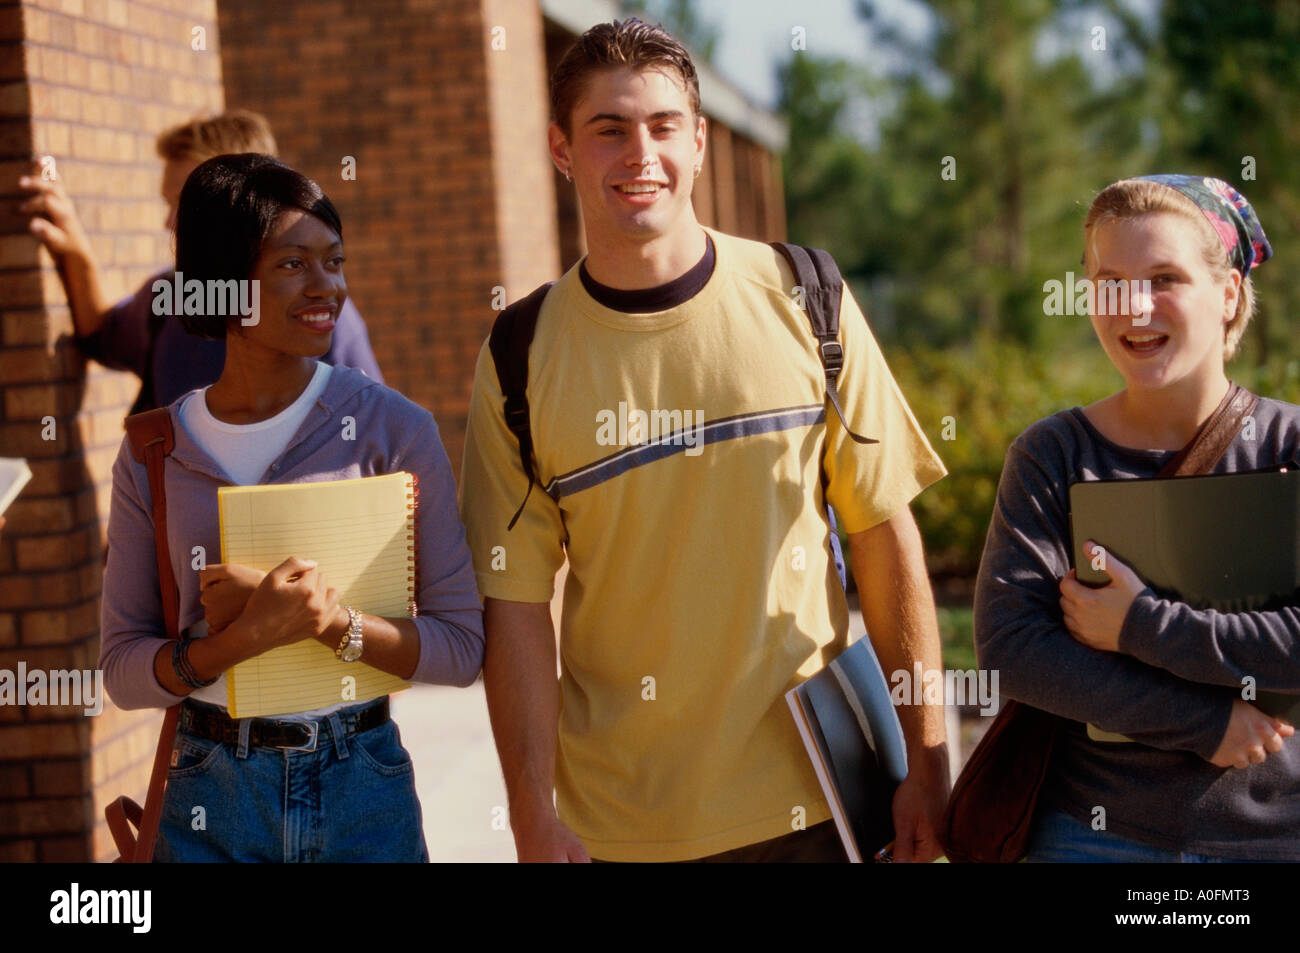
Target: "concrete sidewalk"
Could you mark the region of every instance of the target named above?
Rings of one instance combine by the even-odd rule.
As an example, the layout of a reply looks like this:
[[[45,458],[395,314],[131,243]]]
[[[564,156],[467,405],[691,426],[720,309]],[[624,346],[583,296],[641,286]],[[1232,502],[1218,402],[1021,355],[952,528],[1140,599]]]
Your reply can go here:
[[[515,849],[506,814],[506,794],[489,723],[482,680],[467,688],[419,685],[392,696],[393,713],[414,763],[417,789],[422,808],[424,831],[431,862],[515,862]]]
[[[467,689],[419,685],[392,696],[393,712],[414,762],[417,789],[423,811],[423,825],[431,862],[515,862],[516,856],[506,812],[506,793],[487,713],[484,687],[481,679]],[[857,609],[851,611],[850,632],[861,633],[865,630]],[[950,711],[949,739],[957,737],[955,710]],[[953,778],[961,765],[959,751],[953,748]]]

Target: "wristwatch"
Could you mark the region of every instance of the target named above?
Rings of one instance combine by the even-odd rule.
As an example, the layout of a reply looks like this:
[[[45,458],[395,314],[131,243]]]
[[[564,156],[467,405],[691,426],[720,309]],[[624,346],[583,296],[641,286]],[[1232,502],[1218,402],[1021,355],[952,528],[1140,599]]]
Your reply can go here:
[[[353,662],[359,660],[362,654],[363,644],[362,613],[350,606],[343,606],[349,615],[349,623],[348,628],[335,653],[337,658],[345,662]]]

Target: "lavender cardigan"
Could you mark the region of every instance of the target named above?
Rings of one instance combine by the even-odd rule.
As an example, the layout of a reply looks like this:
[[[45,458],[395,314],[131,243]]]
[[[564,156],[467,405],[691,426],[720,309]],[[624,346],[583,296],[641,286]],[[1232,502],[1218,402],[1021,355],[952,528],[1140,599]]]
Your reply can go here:
[[[299,483],[373,476],[403,470],[417,475],[420,491],[418,529],[418,587],[420,654],[413,681],[464,686],[475,681],[485,655],[482,613],[464,530],[458,515],[454,479],[432,415],[411,401],[351,368],[334,366],[326,388],[282,454],[268,468],[260,483]],[[125,438],[114,466],[101,623],[102,643],[100,662],[109,696],[124,709],[170,706],[182,698],[161,687],[154,674],[153,661],[165,637],[146,468],[134,460]],[[180,625],[183,629],[203,618],[194,547],[203,547],[207,564],[221,559],[216,488],[233,484],[216,463],[194,442],[179,420],[178,401],[170,406],[176,444],[165,468],[169,549],[180,592]]]

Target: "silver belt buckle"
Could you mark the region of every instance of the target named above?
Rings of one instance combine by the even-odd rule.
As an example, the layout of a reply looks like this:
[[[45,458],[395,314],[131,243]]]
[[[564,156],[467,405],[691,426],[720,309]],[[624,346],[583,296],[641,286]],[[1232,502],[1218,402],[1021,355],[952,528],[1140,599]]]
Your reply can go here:
[[[319,723],[313,720],[304,722],[292,721],[287,722],[283,721],[277,722],[278,725],[299,725],[306,726],[310,732],[309,743],[298,746],[278,746],[281,750],[294,751],[302,751],[307,753],[311,753],[315,751],[317,747],[319,728]]]

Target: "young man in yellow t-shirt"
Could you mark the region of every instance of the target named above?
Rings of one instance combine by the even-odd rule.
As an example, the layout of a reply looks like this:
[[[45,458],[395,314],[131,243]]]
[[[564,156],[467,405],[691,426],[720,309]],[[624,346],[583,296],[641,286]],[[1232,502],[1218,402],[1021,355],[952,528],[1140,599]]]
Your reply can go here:
[[[846,647],[848,611],[831,559],[826,504],[833,504],[845,526],[870,638],[885,671],[940,667],[937,624],[909,499],[945,473],[902,398],[860,311],[846,289],[842,306],[840,395],[847,425],[879,442],[859,447],[825,405],[825,378],[808,318],[791,297],[792,273],[775,248],[701,227],[690,202],[706,145],[696,77],[687,52],[662,29],[631,20],[594,27],[565,56],[552,79],[551,155],[577,191],[590,253],[545,296],[529,354],[527,387],[537,484],[519,511],[528,483],[517,442],[504,421],[501,385],[486,344],[477,367],[462,476],[462,510],[485,604],[487,701],[509,795],[511,823],[520,860],[844,859],[828,810],[782,695]],[[941,852],[935,834],[949,788],[942,708],[919,706],[900,710],[911,770],[894,797],[897,860],[932,860]],[[566,554],[569,564],[561,626],[559,686],[549,600]]]

